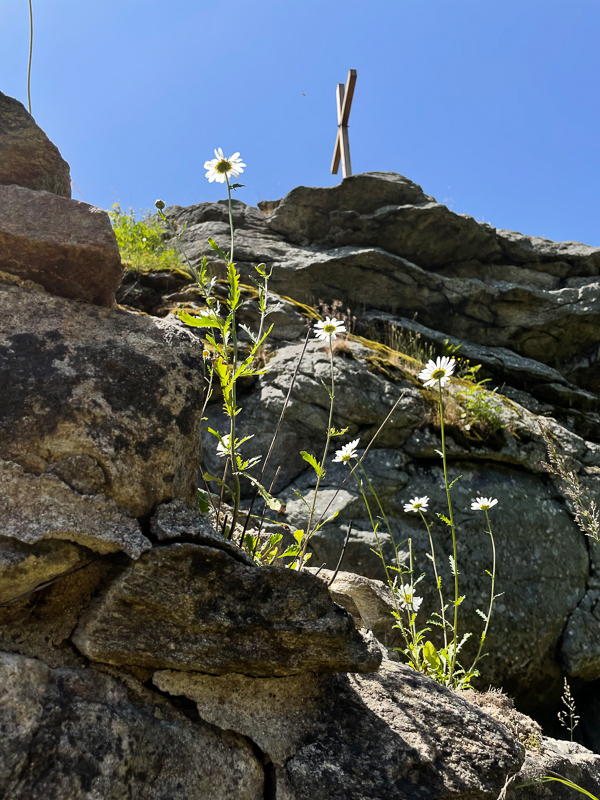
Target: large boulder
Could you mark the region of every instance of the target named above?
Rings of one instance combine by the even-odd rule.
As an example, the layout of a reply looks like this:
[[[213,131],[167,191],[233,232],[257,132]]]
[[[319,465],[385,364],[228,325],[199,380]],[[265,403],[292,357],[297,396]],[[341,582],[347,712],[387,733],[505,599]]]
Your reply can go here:
[[[251,566],[222,549],[200,545],[182,543],[154,548],[129,567],[100,593],[80,620],[72,639],[80,651],[90,659],[117,665],[133,664],[145,667],[195,670],[215,674],[235,672],[259,676],[276,676],[307,672],[374,671],[379,665],[382,656],[374,642],[367,643],[356,630],[351,616],[331,600],[325,586],[312,575],[270,567]]]
[[[123,514],[136,517],[147,515],[160,503],[179,497],[192,504],[196,496],[203,386],[203,363],[200,346],[179,327],[143,316],[75,302],[36,291],[0,284],[0,374],[4,390],[0,399],[0,457],[24,469],[23,486],[3,501],[8,515],[3,517],[4,526],[19,528],[31,510],[33,491],[52,497],[53,513],[34,522],[41,535],[74,529],[67,519],[77,520],[79,533],[115,542],[116,513],[120,513],[122,537],[133,523],[123,521]],[[63,504],[65,519],[61,522],[57,504]],[[20,539],[32,541],[40,536],[30,534],[28,539],[18,533]],[[104,533],[99,521],[103,514],[107,522]],[[22,488],[31,484],[29,495]],[[14,475],[15,466],[6,469]]]
[[[368,675],[326,676],[307,675],[270,679],[251,678],[244,675],[211,676],[177,672],[156,672],[152,680],[156,686],[172,695],[185,695],[196,703],[201,719],[250,737],[274,764],[278,800],[362,800],[366,798],[394,800],[448,798],[467,800],[495,800],[507,779],[520,768],[525,754],[523,746],[511,736],[506,728],[452,692],[404,666],[384,661],[379,673]]]
[[[19,101],[0,92],[0,184],[15,184],[35,190],[51,192],[67,198],[71,198],[71,185],[69,165],[62,157],[57,147],[52,143]],[[2,204],[2,217],[6,213]]]
[[[83,202],[62,198],[48,192],[39,192],[17,186],[0,186],[0,271],[34,282],[53,294],[111,308],[115,303],[115,293],[122,279],[123,271],[115,235],[106,212]]]
[[[261,800],[264,796],[264,767],[250,745],[242,736],[199,721],[193,723],[154,693],[130,689],[114,678],[90,669],[51,669],[38,660],[0,653],[0,698],[2,705],[0,728],[0,795],[11,800],[128,800],[133,797],[148,800],[190,800],[194,798]]]

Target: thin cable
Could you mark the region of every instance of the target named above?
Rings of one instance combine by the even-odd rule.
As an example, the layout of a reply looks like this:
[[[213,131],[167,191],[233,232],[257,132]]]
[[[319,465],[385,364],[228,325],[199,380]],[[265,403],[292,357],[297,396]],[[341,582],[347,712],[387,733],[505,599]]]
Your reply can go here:
[[[33,41],[33,17],[32,0],[29,0],[30,31],[29,59],[28,66],[27,82],[28,102],[28,109],[30,114],[32,113],[31,96],[31,73],[32,63]]]

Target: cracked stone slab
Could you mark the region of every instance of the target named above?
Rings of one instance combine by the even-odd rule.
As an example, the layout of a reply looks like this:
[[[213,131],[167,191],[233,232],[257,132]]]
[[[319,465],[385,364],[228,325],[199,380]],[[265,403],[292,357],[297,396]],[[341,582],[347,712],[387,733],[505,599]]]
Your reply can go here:
[[[240,675],[214,676],[168,671],[154,673],[153,681],[161,690],[193,699],[202,719],[249,736],[274,761],[278,796],[282,800],[363,800],[370,797],[403,800],[408,797],[480,800],[496,798],[507,777],[518,770],[524,759],[524,750],[503,725],[457,695],[406,666],[385,661],[377,674],[324,676],[310,675],[262,679]]]
[[[69,199],[47,192],[36,191],[18,186],[0,186],[0,269],[41,285],[51,294],[111,308],[115,303],[115,294],[123,275],[120,253],[108,215],[105,211],[83,202]]]
[[[26,594],[38,586],[63,574],[73,568],[80,561],[80,551],[78,547],[66,541],[62,542],[42,540],[35,544],[28,546],[15,539],[0,535],[0,603],[4,603]]]
[[[160,505],[150,523],[151,532],[159,542],[171,543],[175,540],[191,542],[216,548],[226,552],[238,561],[249,566],[253,566],[255,562],[245,551],[223,536],[216,529],[214,523],[208,514],[200,515],[188,507],[180,499],[169,503]]]
[[[201,545],[182,543],[154,548],[132,564],[96,597],[79,622],[72,639],[78,649],[91,660],[120,665],[130,664],[154,668],[194,670],[215,674],[234,672],[262,676],[285,675],[307,672],[376,671],[381,661],[381,654],[375,642],[365,640],[356,629],[351,616],[332,601],[324,584],[312,575],[271,567],[260,567],[244,565],[224,551]]]
[[[103,495],[79,495],[54,475],[32,475],[15,463],[0,461],[0,514],[2,518],[2,535],[15,539],[25,544],[32,544],[48,539],[63,539],[72,541],[101,553],[107,553],[122,550],[134,559],[153,546],[142,533],[138,521]]]
[[[200,722],[193,724],[154,693],[129,691],[119,680],[91,669],[51,669],[40,661],[0,652],[0,796],[17,800],[126,800],[131,797],[146,800],[190,800],[194,798],[260,800],[264,797],[264,771],[250,744],[237,734]]]

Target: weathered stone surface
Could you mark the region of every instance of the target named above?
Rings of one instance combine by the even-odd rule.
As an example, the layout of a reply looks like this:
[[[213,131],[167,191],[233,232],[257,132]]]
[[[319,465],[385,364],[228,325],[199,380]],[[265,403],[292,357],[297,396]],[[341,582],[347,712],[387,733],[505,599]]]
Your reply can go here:
[[[19,101],[0,92],[0,184],[16,184],[30,189],[50,192],[67,198],[71,198],[71,186],[69,165],[62,157],[57,147],[52,143]]]
[[[115,303],[115,292],[121,281],[123,273],[119,251],[108,215],[102,210],[83,202],[62,198],[48,192],[38,192],[17,186],[0,186],[0,270],[37,283],[53,294],[111,308]]]
[[[576,272],[581,275],[600,275],[600,248],[596,248],[577,242],[555,242],[547,239],[525,235],[518,232],[498,229],[496,233],[504,255],[514,263],[532,265],[546,262],[577,265],[581,268]]]
[[[408,668],[384,660],[380,672],[370,675],[326,676],[304,675],[284,678],[258,679],[236,674],[221,677],[175,672],[156,672],[152,681],[162,690],[194,699],[202,719],[249,736],[274,761],[278,798],[282,800],[355,800],[387,798],[391,800],[447,798],[495,799],[507,778],[521,767],[525,749],[510,736],[507,729],[453,693]]]
[[[0,458],[15,462],[37,476],[47,471],[69,484],[75,493],[107,496],[122,509],[137,517],[148,514],[158,503],[181,497],[191,504],[196,495],[203,384],[203,364],[200,346],[175,325],[140,315],[111,310],[0,284],[0,379],[3,390],[0,400]]]
[[[177,541],[204,545],[225,551],[240,563],[253,566],[255,561],[232,541],[226,538],[216,530],[214,522],[208,514],[200,515],[186,505],[180,499],[169,503],[160,505],[150,523],[151,531],[158,541],[170,543]]]
[[[399,655],[393,648],[406,646],[401,634],[394,626],[396,621],[392,614],[396,609],[390,587],[382,581],[368,578],[356,573],[341,571],[336,575],[332,569],[307,568],[310,573],[316,574],[328,587],[333,600],[351,613],[357,626],[372,631],[374,635],[389,651],[388,656],[396,661]]]
[[[288,675],[303,672],[373,671],[379,666],[381,655],[374,643],[368,644],[356,630],[351,617],[331,600],[325,586],[312,575],[269,567],[260,568],[243,564],[222,550],[194,544],[175,544],[153,549],[128,568],[98,596],[80,621],[72,639],[80,651],[93,660],[119,665],[132,664],[149,667],[195,670],[216,674],[235,672],[261,676]]]
[[[330,232],[332,221],[330,215],[334,212],[336,220],[338,212],[352,212],[363,215],[372,213],[381,207],[415,205],[434,201],[432,197],[424,194],[421,187],[404,177],[392,172],[375,172],[355,175],[335,186],[327,188],[296,187],[281,200],[260,202],[259,207],[267,216],[269,228],[284,235],[291,241],[297,243],[325,239]]]
[[[600,792],[600,757],[584,747],[574,742],[553,739],[544,737],[540,751],[528,752],[522,769],[507,788],[505,800],[533,800],[538,798],[552,800],[572,800],[581,796],[572,788],[555,781],[539,784],[538,779],[551,775],[559,776],[576,784],[597,797]],[[525,785],[534,781],[534,785]]]
[[[0,461],[0,512],[2,516],[2,533],[28,545],[50,538],[71,540],[101,553],[123,550],[135,559],[152,546],[142,533],[138,522],[129,514],[118,508],[114,502],[103,495],[80,495],[53,475],[32,475],[14,463]]]
[[[40,585],[68,571],[80,561],[80,552],[76,546],[67,542],[52,542],[42,541],[29,547],[14,539],[0,535],[0,603],[4,603],[26,594]]]
[[[51,667],[83,668],[88,663],[70,642],[70,637],[82,612],[103,583],[107,581],[118,567],[111,563],[111,558],[81,549],[81,561],[69,572],[55,578],[44,588],[39,588],[22,597],[16,598],[0,606],[0,650],[38,659]],[[51,541],[48,546],[63,546],[61,542]]]
[[[562,653],[565,669],[569,675],[589,681],[600,679],[600,591],[597,587],[588,591],[582,601],[573,612],[569,619],[564,633],[562,645]]]
[[[124,685],[112,678],[92,670],[50,669],[42,662],[0,653],[0,699],[2,706],[0,729],[0,795],[13,800],[157,800],[191,800],[195,798],[261,800],[264,796],[264,771],[249,745],[241,736],[201,723],[194,724],[147,691],[147,699],[131,697]]]

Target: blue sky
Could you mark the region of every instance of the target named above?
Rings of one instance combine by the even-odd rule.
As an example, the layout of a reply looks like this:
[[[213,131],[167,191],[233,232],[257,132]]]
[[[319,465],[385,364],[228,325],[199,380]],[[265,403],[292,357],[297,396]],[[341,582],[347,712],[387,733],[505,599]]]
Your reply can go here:
[[[222,197],[222,187],[207,184],[202,166],[218,145],[228,153],[239,150],[248,165],[238,197],[248,203],[280,197],[297,185],[331,186],[340,179],[329,173],[336,128],[335,87],[353,67],[359,72],[350,123],[353,172],[384,170],[399,171],[456,211],[496,225],[558,240],[573,239],[600,246],[600,1],[592,0],[352,0],[33,0],[35,19],[32,95],[33,114],[71,165],[75,197],[108,209],[117,200],[123,207],[146,208],[159,196],[168,203],[184,205]],[[0,90],[25,102],[28,46],[28,0],[4,0],[0,6]]]

